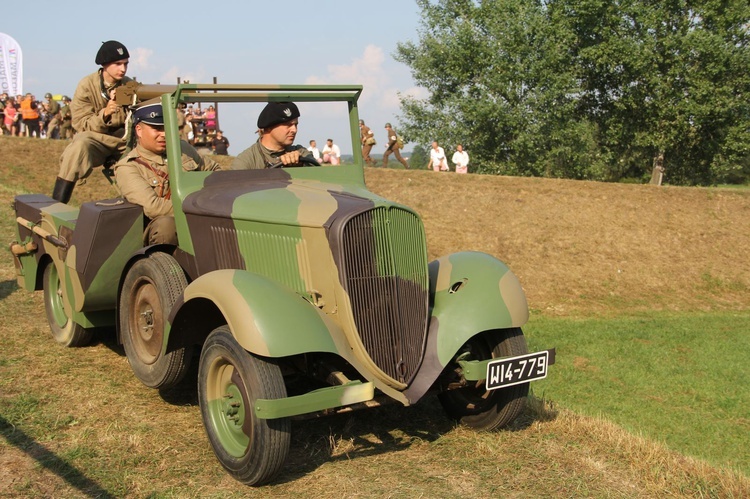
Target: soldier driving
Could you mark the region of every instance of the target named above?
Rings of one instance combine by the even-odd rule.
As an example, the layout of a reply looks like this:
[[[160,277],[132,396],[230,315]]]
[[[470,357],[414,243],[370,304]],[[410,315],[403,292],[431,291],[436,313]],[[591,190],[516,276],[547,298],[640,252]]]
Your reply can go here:
[[[292,145],[297,134],[298,120],[300,115],[298,107],[293,102],[269,102],[261,112],[257,120],[258,132],[260,136],[257,142],[238,155],[232,163],[231,168],[236,170],[247,169],[261,169],[275,166],[280,164],[284,166],[299,166],[301,157],[309,158],[309,161],[317,163],[313,157],[311,152],[301,145]]]

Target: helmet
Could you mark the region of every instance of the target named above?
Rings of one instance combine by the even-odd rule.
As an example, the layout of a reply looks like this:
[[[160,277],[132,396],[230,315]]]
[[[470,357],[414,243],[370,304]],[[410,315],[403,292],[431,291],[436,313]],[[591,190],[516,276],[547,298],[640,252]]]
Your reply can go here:
[[[46,99],[50,99],[52,98],[52,94],[50,93],[46,93],[45,96]]]

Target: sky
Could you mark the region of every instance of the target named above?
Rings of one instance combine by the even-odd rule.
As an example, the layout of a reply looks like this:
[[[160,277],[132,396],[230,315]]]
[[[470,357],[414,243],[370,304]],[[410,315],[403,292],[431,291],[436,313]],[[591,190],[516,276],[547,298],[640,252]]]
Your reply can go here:
[[[214,77],[221,83],[296,84],[358,84],[364,87],[359,103],[359,114],[373,130],[378,141],[372,153],[380,153],[385,143],[384,123],[392,122],[397,129],[400,115],[399,94],[426,97],[425,90],[414,85],[409,67],[394,60],[397,44],[418,40],[419,10],[411,0],[379,0],[373,3],[339,0],[264,2],[249,0],[196,1],[132,0],[117,2],[77,0],[66,5],[57,1],[30,1],[24,9],[24,16],[36,16],[40,22],[20,22],[17,15],[4,16],[0,23],[0,31],[13,37],[21,46],[23,61],[23,92],[31,92],[40,100],[47,92],[72,96],[79,80],[97,69],[94,58],[102,42],[113,39],[122,42],[131,54],[128,75],[143,83],[176,84],[178,78],[195,83],[212,83]],[[321,149],[327,138],[333,138],[345,155],[352,150],[344,107],[329,113],[306,113],[303,107],[296,143],[307,145],[314,138]],[[255,116],[220,114],[220,125],[230,142],[229,154],[236,155],[255,141]]]

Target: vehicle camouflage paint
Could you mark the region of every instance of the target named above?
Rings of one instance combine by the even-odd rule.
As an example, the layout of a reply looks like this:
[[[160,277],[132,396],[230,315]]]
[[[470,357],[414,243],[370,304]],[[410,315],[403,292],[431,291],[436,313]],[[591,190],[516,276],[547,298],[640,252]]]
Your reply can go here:
[[[389,402],[413,405],[429,394],[437,394],[448,414],[471,427],[486,430],[508,426],[522,411],[530,380],[546,376],[548,366],[554,362],[554,349],[528,354],[521,329],[528,319],[528,306],[519,281],[504,263],[485,253],[459,252],[428,262],[424,226],[417,212],[382,198],[366,189],[359,143],[357,102],[361,86],[180,85],[173,86],[131,84],[116,97],[124,105],[159,97],[164,108],[170,183],[180,246],[143,246],[144,217],[140,207],[119,199],[85,203],[78,209],[40,194],[16,196],[15,205],[18,223],[17,240],[12,243],[19,285],[28,290],[44,290],[46,314],[55,340],[66,346],[84,346],[94,327],[114,326],[135,374],[147,387],[164,388],[178,384],[188,369],[194,347],[201,350],[197,391],[207,435],[221,464],[237,480],[254,486],[269,482],[281,471],[290,445],[290,419],[376,406]],[[354,165],[209,172],[183,171],[175,108],[182,103],[231,102],[345,102],[348,108]]]

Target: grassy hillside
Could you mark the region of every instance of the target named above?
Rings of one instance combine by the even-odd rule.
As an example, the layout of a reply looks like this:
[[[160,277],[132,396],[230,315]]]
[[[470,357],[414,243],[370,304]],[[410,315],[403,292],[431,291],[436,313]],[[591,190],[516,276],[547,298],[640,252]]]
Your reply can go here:
[[[732,342],[749,325],[750,279],[748,265],[750,193],[745,190],[678,188],[449,174],[418,171],[368,169],[365,176],[372,191],[415,208],[424,218],[431,257],[467,249],[489,252],[508,263],[523,283],[533,315],[527,331],[532,347],[558,346],[558,364],[551,369],[549,379],[537,384],[529,408],[511,431],[479,434],[452,426],[433,401],[410,408],[391,407],[295,424],[290,461],[276,484],[257,490],[245,489],[226,475],[215,460],[202,429],[193,376],[173,392],[159,394],[142,386],[133,376],[122,351],[110,334],[100,334],[93,346],[81,349],[60,349],[50,338],[40,293],[31,294],[17,288],[12,260],[6,250],[0,257],[0,497],[230,497],[234,496],[367,497],[416,496],[432,497],[577,496],[612,497],[749,497],[748,465],[741,462],[749,446],[746,383],[745,343]],[[24,192],[51,192],[63,142],[0,137],[0,234],[6,245],[13,237],[12,196]],[[98,172],[74,193],[73,204],[117,195]]]

